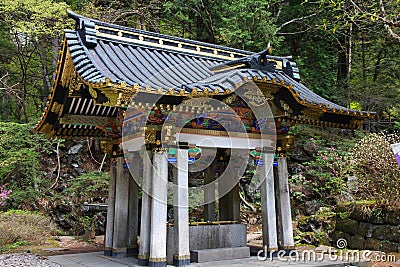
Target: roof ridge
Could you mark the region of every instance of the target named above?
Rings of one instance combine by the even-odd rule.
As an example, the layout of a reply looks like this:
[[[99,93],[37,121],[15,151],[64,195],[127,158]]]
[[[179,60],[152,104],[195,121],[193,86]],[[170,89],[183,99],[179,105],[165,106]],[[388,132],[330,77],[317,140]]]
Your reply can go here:
[[[113,29],[119,31],[130,32],[137,35],[144,35],[156,38],[169,40],[173,42],[178,42],[182,45],[191,45],[205,47],[211,50],[215,49],[224,51],[226,53],[232,53],[241,54],[241,56],[245,56],[253,54],[254,52],[223,46],[184,38],[172,36],[154,32],[141,30],[133,28],[127,27],[105,22],[80,15],[70,10],[67,10],[67,15],[76,21],[75,28],[78,32],[84,30],[85,24],[81,22],[93,23],[98,27],[96,28],[103,27]],[[114,35],[118,37],[118,33]],[[236,60],[238,57],[235,57]]]

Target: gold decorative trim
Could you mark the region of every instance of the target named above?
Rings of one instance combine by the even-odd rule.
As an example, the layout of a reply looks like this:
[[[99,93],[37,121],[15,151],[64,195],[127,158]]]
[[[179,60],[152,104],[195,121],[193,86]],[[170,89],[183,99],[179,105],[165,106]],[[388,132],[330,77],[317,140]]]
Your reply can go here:
[[[148,254],[144,255],[146,254],[139,254],[138,257],[138,259],[142,259],[146,260],[149,259],[149,255]]]
[[[253,133],[233,132],[229,132],[214,130],[197,129],[189,128],[182,128],[180,132],[180,133],[187,134],[209,135],[215,136],[228,137],[232,137],[256,139],[261,139],[261,134]]]
[[[149,260],[149,262],[166,262],[167,260],[165,257],[153,258],[150,257]]]
[[[82,125],[93,126],[116,126],[116,119],[113,117],[92,116],[82,115],[81,115],[66,114],[61,118],[60,119],[60,124]]]
[[[60,73],[62,72],[63,66],[64,68],[63,63],[65,60],[64,56],[67,48],[66,41],[66,37],[64,36],[61,46],[62,47],[59,53],[59,56],[57,70],[55,74],[56,79],[55,80],[52,87],[47,100],[45,112],[42,114],[41,118],[38,122],[34,129],[39,132],[40,131],[46,134],[46,136],[51,134],[51,138],[55,133],[49,131],[47,127],[43,127],[49,111],[53,103],[53,96],[55,92],[56,88],[57,85],[60,80]]]
[[[186,260],[190,259],[190,254],[186,255],[173,255],[173,259],[176,260]]]

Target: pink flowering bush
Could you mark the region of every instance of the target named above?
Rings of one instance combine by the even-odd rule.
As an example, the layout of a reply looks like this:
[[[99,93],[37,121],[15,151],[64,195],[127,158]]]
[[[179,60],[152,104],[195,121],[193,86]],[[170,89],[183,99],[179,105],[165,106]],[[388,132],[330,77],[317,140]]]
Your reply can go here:
[[[9,195],[11,194],[12,190],[10,189],[6,190],[5,185],[2,185],[0,188],[0,206],[6,205],[5,204],[5,200],[8,199],[9,199]]]
[[[310,181],[311,186],[314,197],[324,204],[334,204],[338,201],[346,201],[354,199],[375,201],[377,204],[394,205],[400,205],[400,168],[389,145],[400,142],[400,134],[395,134],[387,135],[382,133],[378,134],[374,133],[356,138],[351,142],[345,143],[344,142],[326,147],[319,147],[314,159],[305,164],[309,167],[301,174],[304,176],[303,181]],[[352,184],[350,190],[348,187],[348,181],[351,177]],[[297,193],[297,198],[305,196]],[[293,178],[298,178],[298,175]]]
[[[341,197],[343,192],[347,190],[346,178],[352,174],[355,163],[352,158],[352,154],[344,149],[331,146],[318,151],[315,160],[308,162],[309,169],[308,170],[307,175],[312,182],[312,188],[318,198],[331,204],[331,202],[335,202]]]

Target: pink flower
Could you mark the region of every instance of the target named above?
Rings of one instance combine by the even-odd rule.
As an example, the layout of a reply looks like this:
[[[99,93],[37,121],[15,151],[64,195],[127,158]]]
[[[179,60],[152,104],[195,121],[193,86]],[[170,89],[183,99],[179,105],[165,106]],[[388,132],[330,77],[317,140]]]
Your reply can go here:
[[[7,190],[5,190],[5,185],[4,185],[0,187],[0,205],[4,205],[4,204],[1,200],[7,199],[9,194],[13,191],[11,189]]]

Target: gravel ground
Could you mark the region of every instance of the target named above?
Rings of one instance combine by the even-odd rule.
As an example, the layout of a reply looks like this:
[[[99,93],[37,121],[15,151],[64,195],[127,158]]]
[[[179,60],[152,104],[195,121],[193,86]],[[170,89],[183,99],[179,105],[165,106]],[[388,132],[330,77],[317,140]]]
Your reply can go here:
[[[0,265],[1,267],[5,266],[10,267],[32,267],[30,266],[39,267],[61,267],[61,265],[50,262],[48,259],[43,257],[27,253],[17,253],[13,254],[4,254],[0,255]]]

